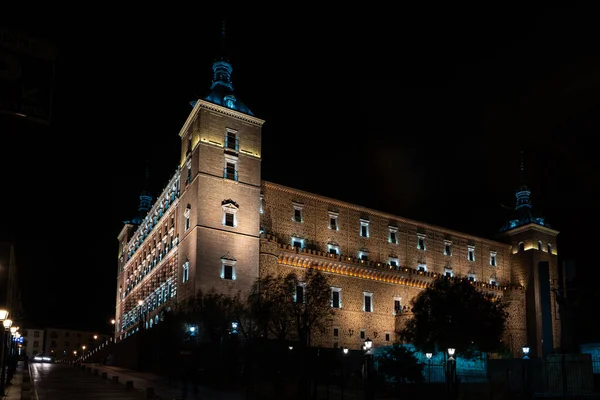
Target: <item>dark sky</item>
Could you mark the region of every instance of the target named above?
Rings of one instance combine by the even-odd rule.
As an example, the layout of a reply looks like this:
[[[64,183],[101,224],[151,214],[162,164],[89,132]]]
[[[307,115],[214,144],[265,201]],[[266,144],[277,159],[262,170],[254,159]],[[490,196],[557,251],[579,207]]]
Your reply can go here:
[[[414,219],[492,238],[510,214],[519,180],[519,153],[522,149],[534,207],[559,233],[558,246],[560,259],[575,259],[581,275],[597,277],[592,231],[600,221],[596,197],[600,191],[600,162],[596,154],[595,137],[600,127],[600,76],[595,15],[591,10],[568,8],[530,8],[496,9],[451,8],[443,9],[348,10],[326,13],[322,10],[273,10],[269,13],[238,13],[227,15],[228,48],[233,66],[233,84],[239,98],[264,122],[262,179]],[[24,276],[23,296],[32,325],[57,324],[79,328],[110,329],[107,324],[114,311],[117,243],[121,222],[133,218],[144,183],[146,160],[150,162],[151,192],[158,194],[175,171],[179,158],[179,130],[191,110],[190,101],[208,94],[223,13],[177,10],[164,13],[159,9],[128,13],[87,12],[88,18],[49,17],[44,23],[0,21],[1,25],[51,39],[58,47],[52,124],[48,127],[3,121],[1,174],[5,189],[1,205],[7,216],[0,222],[0,238],[16,240],[18,261]]]

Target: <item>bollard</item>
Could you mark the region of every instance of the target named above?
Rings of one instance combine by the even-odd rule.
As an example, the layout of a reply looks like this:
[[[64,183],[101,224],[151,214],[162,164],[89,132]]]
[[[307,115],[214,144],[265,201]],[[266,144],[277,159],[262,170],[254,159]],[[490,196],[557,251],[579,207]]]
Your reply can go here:
[[[154,389],[153,387],[146,387],[146,397],[147,399],[154,398],[155,394]]]
[[[102,372],[102,378],[107,379],[107,372]]]
[[[129,390],[133,390],[133,381],[126,381],[126,389]]]
[[[119,377],[115,375],[116,376],[112,376],[112,381],[116,383],[119,381]]]

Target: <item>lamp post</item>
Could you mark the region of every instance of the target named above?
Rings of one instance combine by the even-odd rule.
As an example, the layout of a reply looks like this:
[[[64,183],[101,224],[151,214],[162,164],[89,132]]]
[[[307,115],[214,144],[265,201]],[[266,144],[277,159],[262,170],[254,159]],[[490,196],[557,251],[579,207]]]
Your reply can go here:
[[[529,398],[529,386],[528,379],[529,357],[528,355],[530,351],[530,347],[526,345],[522,347],[524,364],[523,363],[524,384],[525,398]]]
[[[454,358],[455,352],[455,348],[448,348],[448,356],[449,354],[448,363],[448,386],[449,396],[451,399],[455,398],[456,392],[456,359]]]
[[[12,325],[12,320],[5,318],[2,322],[4,329],[2,336],[2,361],[0,371],[1,374],[0,379],[0,393],[4,396],[5,382],[5,373],[6,367],[5,369],[7,358],[7,332],[10,332],[10,328]],[[7,311],[6,316],[9,315]]]
[[[341,399],[343,400],[344,398],[345,377],[345,356],[348,354],[349,350],[346,346],[342,348],[342,352],[341,373]]]
[[[371,339],[367,338],[364,343],[363,349],[365,350],[365,370],[366,386],[365,395],[367,400],[370,400],[374,398],[373,377],[373,355],[371,351],[372,349],[373,343]]]
[[[426,353],[426,356],[428,360],[428,383],[432,382],[431,381],[431,363],[432,353]]]
[[[85,351],[86,347],[84,344],[82,347],[82,363],[85,358]]]

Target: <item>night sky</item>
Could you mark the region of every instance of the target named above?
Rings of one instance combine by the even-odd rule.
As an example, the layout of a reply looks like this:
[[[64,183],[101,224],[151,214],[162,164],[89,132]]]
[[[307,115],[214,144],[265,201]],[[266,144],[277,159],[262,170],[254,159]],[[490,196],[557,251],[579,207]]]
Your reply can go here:
[[[600,127],[600,75],[595,14],[585,9],[519,7],[489,10],[465,8],[360,12],[361,17],[308,10],[226,15],[226,29],[235,93],[259,118],[263,119],[262,179],[425,222],[492,238],[511,214],[519,181],[520,153],[522,149],[534,209],[559,233],[558,258],[575,260],[580,281],[588,282],[599,277],[592,233],[600,220],[597,197],[600,192],[600,164],[594,140]],[[23,24],[0,20],[7,28],[19,28],[53,41],[58,48],[52,122],[49,127],[4,119],[0,137],[3,157],[0,165],[4,189],[0,238],[16,240],[18,263],[23,272],[23,298],[31,324],[107,330],[114,311],[117,267],[117,237],[123,221],[133,218],[144,186],[146,163],[150,166],[150,191],[157,196],[177,168],[180,149],[179,130],[191,110],[189,102],[209,92],[223,14],[178,11],[163,16],[160,10],[146,10],[134,18],[128,14]]]

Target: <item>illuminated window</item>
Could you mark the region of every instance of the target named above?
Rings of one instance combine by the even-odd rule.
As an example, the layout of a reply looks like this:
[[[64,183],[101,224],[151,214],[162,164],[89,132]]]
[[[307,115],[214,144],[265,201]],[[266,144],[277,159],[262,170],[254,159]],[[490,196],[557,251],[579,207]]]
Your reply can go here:
[[[237,181],[238,179],[237,167],[238,157],[234,155],[229,154],[225,154],[225,160],[224,177],[225,179]]]
[[[360,219],[360,236],[363,237],[369,237],[369,220],[365,219]]]
[[[542,241],[538,241],[538,251],[542,251],[543,246]]]
[[[451,269],[446,268],[444,274],[445,277],[451,278],[453,277],[453,273]]]
[[[332,244],[328,244],[328,253],[338,255],[340,254],[340,249],[338,245]]]
[[[220,277],[225,280],[236,280],[236,270],[235,266],[236,264],[236,260],[231,258],[226,257],[222,257],[221,260],[221,272]]]
[[[298,282],[296,285],[296,290],[294,294],[294,301],[297,303],[305,303],[305,286],[306,286],[305,282]]]
[[[400,265],[398,258],[394,257],[393,257],[389,259],[389,264],[392,269],[397,269],[401,266]]]
[[[475,261],[475,250],[474,246],[468,246],[468,260],[471,261]]]
[[[238,205],[231,199],[226,200],[222,201],[222,205],[223,217],[222,223],[224,226],[235,227],[237,226],[237,213],[239,209]]]
[[[182,278],[182,282],[185,283],[189,281],[189,261],[186,261],[183,265]]]
[[[425,235],[418,234],[417,248],[421,250],[426,250],[426,248]]]
[[[190,227],[190,219],[191,207],[188,203],[188,205],[184,211],[184,219],[185,217],[184,229],[187,231]]]
[[[304,207],[303,203],[293,202],[294,214],[292,220],[296,222],[301,223],[303,222],[303,213]]]
[[[238,151],[239,147],[238,139],[236,131],[227,129],[227,131],[225,137],[225,148],[231,150]]]
[[[341,293],[342,289],[337,287],[332,287],[331,290],[332,290],[331,305],[332,308],[342,308],[342,300]]]
[[[418,264],[417,269],[417,271],[422,272],[427,272],[427,268],[425,264]]]
[[[547,244],[547,249],[548,253],[552,254],[552,244],[550,243]]]
[[[359,259],[362,261],[368,261],[369,259],[369,253],[366,251],[359,251]]]
[[[497,282],[495,278],[491,278],[490,277],[489,284],[493,286],[497,286]]]
[[[444,241],[444,255],[448,256],[452,256],[452,242],[450,241]]]
[[[303,245],[304,240],[299,238],[293,237],[292,238],[292,246],[294,247],[301,248],[305,247]]]
[[[328,212],[329,218],[329,229],[333,230],[337,230],[339,229],[338,225],[338,221],[339,213],[331,211]]]
[[[389,243],[394,244],[398,244],[398,228],[393,226],[389,226],[389,237],[388,239]]]
[[[401,297],[394,297],[394,304],[393,315],[397,315],[401,314],[402,310],[401,299]]]
[[[186,162],[186,167],[187,172],[186,177],[186,184],[187,184],[191,183],[192,177],[191,159]]]
[[[369,292],[363,292],[363,299],[364,297],[363,304],[363,311],[368,312],[372,312],[373,310],[373,293]]]
[[[471,273],[470,272],[467,276],[467,279],[472,282],[475,282],[476,280],[476,275]]]
[[[495,267],[496,265],[497,267],[497,253],[495,252],[490,252],[490,265]]]

